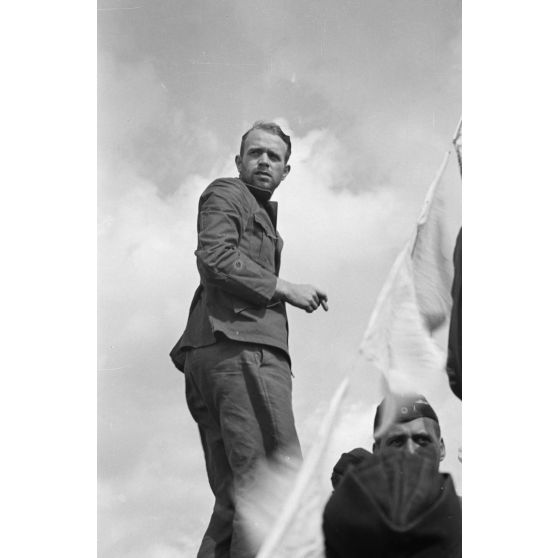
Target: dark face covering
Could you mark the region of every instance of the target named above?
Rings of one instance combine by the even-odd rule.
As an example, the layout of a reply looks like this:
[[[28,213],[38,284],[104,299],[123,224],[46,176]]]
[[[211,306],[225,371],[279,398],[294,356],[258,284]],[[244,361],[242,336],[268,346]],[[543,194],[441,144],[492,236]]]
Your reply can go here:
[[[327,504],[324,512],[323,527],[328,558],[457,558],[461,556],[461,507],[450,476],[438,472],[437,454],[430,448],[421,448],[415,454],[387,450],[381,454],[370,454],[345,474]]]

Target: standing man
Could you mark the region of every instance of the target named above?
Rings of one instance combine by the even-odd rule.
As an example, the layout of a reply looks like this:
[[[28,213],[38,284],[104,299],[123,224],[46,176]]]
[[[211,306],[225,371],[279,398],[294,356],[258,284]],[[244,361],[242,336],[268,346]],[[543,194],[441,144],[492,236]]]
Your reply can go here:
[[[187,402],[191,413],[199,428],[210,486],[215,496],[213,513],[198,553],[198,558],[247,558],[256,554],[249,546],[234,502],[253,485],[255,465],[262,459],[278,459],[295,464],[302,458],[292,410],[291,380],[286,303],[311,313],[321,305],[327,311],[327,294],[312,285],[294,284],[279,278],[280,256],[283,243],[277,231],[277,203],[269,201],[274,191],[289,173],[290,139],[276,123],[259,121],[242,136],[239,155],[234,158],[240,178],[220,178],[211,183],[200,197],[198,217],[198,245],[195,255],[201,280],[191,304],[186,330],[171,352],[173,363],[185,373]]]

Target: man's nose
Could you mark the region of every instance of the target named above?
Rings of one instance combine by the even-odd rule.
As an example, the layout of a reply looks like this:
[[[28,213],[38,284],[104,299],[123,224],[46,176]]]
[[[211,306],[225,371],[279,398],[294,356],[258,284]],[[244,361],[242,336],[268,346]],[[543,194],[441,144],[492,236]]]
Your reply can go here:
[[[406,442],[405,448],[408,453],[413,454],[414,454],[418,446],[417,445],[412,439],[408,439]]]
[[[268,156],[266,153],[262,153],[264,154],[261,154],[258,160],[258,165],[267,167],[270,165],[270,161]]]

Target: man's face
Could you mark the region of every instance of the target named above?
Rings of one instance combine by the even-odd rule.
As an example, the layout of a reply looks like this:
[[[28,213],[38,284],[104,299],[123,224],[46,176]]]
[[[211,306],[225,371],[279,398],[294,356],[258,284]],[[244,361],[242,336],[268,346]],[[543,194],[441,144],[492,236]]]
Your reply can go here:
[[[237,155],[235,161],[241,180],[248,184],[273,192],[290,171],[290,167],[285,161],[287,146],[279,136],[267,132],[263,130],[255,129],[250,132],[246,138],[242,156]]]
[[[433,420],[429,418],[422,417],[405,423],[393,424],[381,438],[374,445],[374,452],[378,453],[387,448],[395,449],[407,452],[413,454],[420,447],[427,447],[434,448],[439,461],[443,460],[445,456],[445,448],[444,443],[440,436],[438,424]]]

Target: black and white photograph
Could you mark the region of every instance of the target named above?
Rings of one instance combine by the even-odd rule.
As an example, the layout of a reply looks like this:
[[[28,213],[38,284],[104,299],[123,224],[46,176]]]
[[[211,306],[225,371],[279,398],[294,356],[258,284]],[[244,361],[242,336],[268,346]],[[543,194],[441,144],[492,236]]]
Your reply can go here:
[[[461,91],[461,4],[460,0],[183,1],[99,0],[97,7],[98,359],[97,392],[98,557],[103,558],[280,558],[461,557],[462,436],[461,432],[461,209],[463,150]]]
[[[555,78],[556,10],[550,2],[463,2],[456,0],[116,0],[37,2],[3,4],[0,58],[2,62],[2,362],[1,557],[116,558],[418,558],[554,556],[557,495],[553,437],[556,409],[554,354],[558,310],[554,189],[558,85]]]

